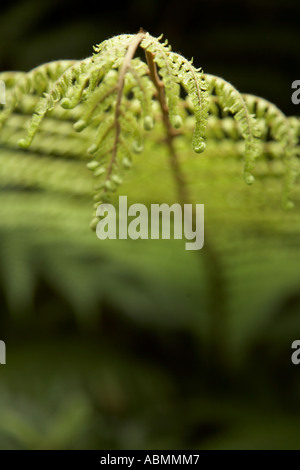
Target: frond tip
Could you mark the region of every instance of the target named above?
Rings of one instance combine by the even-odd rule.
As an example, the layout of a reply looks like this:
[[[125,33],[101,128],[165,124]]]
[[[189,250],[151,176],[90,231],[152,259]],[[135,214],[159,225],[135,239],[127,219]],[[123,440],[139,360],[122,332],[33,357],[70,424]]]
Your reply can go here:
[[[252,173],[255,160],[261,153],[260,138],[261,134],[256,122],[255,115],[251,114],[243,97],[230,83],[221,78],[207,74],[205,76],[209,85],[211,93],[214,92],[223,110],[230,112],[233,116],[245,141],[245,154],[244,175],[244,179],[247,184],[253,184],[255,179]]]

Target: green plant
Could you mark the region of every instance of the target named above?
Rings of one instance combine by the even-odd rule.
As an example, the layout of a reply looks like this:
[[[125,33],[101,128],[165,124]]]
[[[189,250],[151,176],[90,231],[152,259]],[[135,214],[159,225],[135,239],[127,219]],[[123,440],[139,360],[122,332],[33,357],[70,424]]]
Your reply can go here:
[[[292,207],[289,194],[296,175],[298,147],[299,122],[298,118],[288,118],[272,104],[261,98],[249,95],[242,95],[230,84],[221,78],[205,74],[182,56],[171,51],[168,41],[161,43],[161,38],[155,38],[141,30],[137,35],[123,35],[111,38],[96,46],[94,55],[82,61],[60,61],[44,64],[27,73],[5,73],[0,76],[8,85],[7,105],[0,116],[0,125],[4,124],[16,108],[27,113],[34,111],[25,138],[19,139],[19,145],[23,148],[29,147],[47,113],[62,121],[72,122],[75,131],[84,134],[83,138],[76,140],[70,128],[64,128],[67,149],[80,145],[79,158],[87,151],[88,167],[96,178],[94,200],[96,209],[122,182],[122,173],[132,165],[132,153],[139,153],[143,151],[144,131],[151,133],[149,139],[157,140],[163,133],[169,150],[171,165],[177,186],[180,202],[185,204],[189,199],[174,141],[176,137],[189,135],[189,131],[193,128],[192,146],[195,152],[202,153],[207,148],[204,140],[207,126],[209,137],[215,139],[224,139],[224,131],[234,143],[241,135],[245,141],[244,159],[244,178],[247,185],[254,182],[253,172],[255,160],[263,154],[270,161],[282,157],[285,163],[283,200],[285,207]],[[139,46],[145,52],[146,62],[135,55]],[[98,221],[95,215],[90,225],[95,228]],[[53,122],[47,130],[57,132]]]
[[[127,52],[138,36],[115,37],[100,46],[94,57],[81,61],[60,61],[40,66],[28,73],[7,72],[0,75],[7,88],[7,107],[1,108],[0,159],[0,286],[1,308],[0,322],[2,338],[21,335],[25,343],[20,349],[9,342],[9,364],[1,392],[0,448],[83,448],[152,448],[239,447],[245,446],[278,447],[278,436],[286,435],[285,447],[298,446],[298,370],[289,368],[290,340],[299,333],[299,188],[295,185],[291,199],[297,203],[294,211],[282,211],[278,205],[283,180],[283,204],[289,206],[289,193],[297,166],[299,119],[285,117],[275,106],[261,98],[239,94],[229,83],[196,70],[194,66],[148,35],[144,37],[149,66],[136,56],[125,75],[119,120],[115,120],[118,94],[117,89],[95,109],[107,85],[118,85]],[[171,241],[145,244],[128,240],[103,244],[87,229],[93,181],[87,163],[95,176],[95,205],[113,195],[125,169],[133,163],[123,182],[123,190],[132,200],[155,201],[191,200],[207,203],[206,243],[197,256],[190,256]],[[250,189],[241,180],[241,161],[244,157],[246,182],[251,183],[255,174],[256,182]],[[206,149],[200,158],[192,153],[191,140],[197,150],[203,150],[205,137]],[[89,111],[94,111],[85,129],[77,133]],[[144,154],[135,155],[144,139]],[[212,369],[212,351],[219,370]],[[113,153],[118,128],[120,142]],[[113,154],[111,177],[106,180]],[[35,132],[30,148],[24,148]]]
[[[68,194],[88,194],[87,178],[83,177],[75,160],[86,161],[94,176],[94,212],[90,227],[94,229],[98,222],[96,211],[100,204],[109,200],[122,182],[124,171],[131,167],[134,154],[143,152],[144,142],[158,143],[158,148],[152,148],[152,152],[161,151],[161,143],[166,144],[178,199],[182,205],[193,201],[181,164],[180,146],[187,148],[191,139],[193,150],[197,153],[205,152],[207,142],[208,154],[218,145],[220,154],[242,154],[244,158],[244,180],[248,185],[254,182],[255,164],[265,161],[271,174],[284,180],[283,195],[283,207],[292,208],[290,193],[297,173],[299,146],[299,118],[287,118],[276,106],[259,97],[240,94],[232,85],[221,78],[204,73],[181,55],[173,52],[167,42],[141,31],[134,35],[127,34],[111,38],[96,46],[93,56],[79,61],[57,61],[40,65],[28,73],[8,72],[0,75],[7,88],[7,103],[0,116],[2,141],[10,151],[18,137],[20,147],[26,149],[31,146],[33,151],[42,154],[42,160],[38,164],[36,155],[26,152],[26,159],[21,162],[24,155],[13,155],[7,167],[7,180],[16,178],[16,182],[35,187],[42,187]],[[203,256],[206,268],[208,298],[211,326],[211,348],[217,357],[225,356],[224,332],[228,319],[228,302],[226,298],[226,282],[223,275],[224,268],[212,242],[207,237]],[[75,308],[84,310],[86,306],[80,288],[74,302]],[[136,54],[139,47],[145,54],[145,61]],[[51,203],[56,212],[60,203],[52,198]],[[27,117],[32,115],[24,138]],[[29,289],[26,281],[24,290]]]

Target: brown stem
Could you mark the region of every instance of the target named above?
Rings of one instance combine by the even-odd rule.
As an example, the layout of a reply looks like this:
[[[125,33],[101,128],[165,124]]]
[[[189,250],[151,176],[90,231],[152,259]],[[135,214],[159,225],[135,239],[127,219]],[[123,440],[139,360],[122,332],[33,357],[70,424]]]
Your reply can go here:
[[[206,240],[203,255],[199,253],[205,265],[205,270],[207,274],[207,295],[209,304],[208,310],[210,321],[210,337],[208,354],[211,367],[212,376],[214,379],[214,370],[218,378],[218,373],[215,369],[224,369],[226,365],[227,350],[226,345],[228,332],[226,331],[228,318],[226,285],[223,275],[223,271],[219,255],[215,250],[211,243]],[[166,139],[171,159],[171,165],[176,184],[179,200],[182,205],[191,203],[191,198],[188,191],[185,179],[180,167],[173,140],[176,135],[176,131],[172,126],[169,117],[163,82],[159,78],[156,65],[154,61],[154,56],[150,51],[145,51],[150,77],[157,91],[158,100],[161,108],[164,126],[166,131]]]
[[[140,31],[133,39],[129,45],[122,64],[118,80],[117,88],[118,92],[117,95],[117,99],[115,111],[115,136],[113,148],[112,155],[107,171],[106,180],[109,180],[116,157],[117,153],[117,149],[120,136],[121,128],[119,119],[120,117],[120,108],[122,97],[124,85],[125,77],[127,71],[130,66],[130,63],[135,54],[136,51],[145,34],[144,32]]]
[[[166,141],[168,146],[171,159],[170,161],[172,169],[176,184],[179,200],[182,204],[187,203],[189,199],[185,181],[179,164],[179,160],[175,149],[173,139],[177,134],[175,130],[172,126],[169,117],[168,108],[165,97],[164,86],[158,75],[156,65],[154,61],[154,55],[150,52],[146,50],[145,52],[149,70],[150,77],[157,91],[158,100],[162,111],[163,122],[166,132]]]

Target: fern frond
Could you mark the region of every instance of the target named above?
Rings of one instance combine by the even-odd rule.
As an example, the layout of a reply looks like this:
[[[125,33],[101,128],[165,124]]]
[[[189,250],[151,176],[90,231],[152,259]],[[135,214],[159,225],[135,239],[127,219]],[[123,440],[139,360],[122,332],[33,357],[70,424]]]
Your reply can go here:
[[[177,76],[173,67],[169,55],[171,47],[166,40],[164,43],[159,42],[162,37],[156,38],[153,37],[147,33],[141,43],[141,47],[148,52],[152,53],[154,62],[156,63],[159,69],[159,74],[163,82],[166,96],[170,121],[175,128],[180,127],[181,123],[179,112],[180,89]]]
[[[83,74],[86,70],[92,59],[89,58],[82,61],[78,61],[68,67],[50,87],[49,91],[45,92],[43,97],[39,103],[36,111],[32,118],[28,128],[26,138],[19,141],[19,145],[24,148],[29,147],[39,127],[47,112],[51,111],[58,102],[63,98],[64,98],[67,92],[73,85],[73,80],[80,80]]]
[[[140,108],[136,109],[137,114],[142,113],[143,117],[143,122],[145,130],[150,130],[154,127],[153,112],[153,102],[155,91],[154,87],[152,83],[149,79],[148,73],[148,68],[145,63],[137,59],[133,59],[130,66],[129,71],[130,72],[127,76],[128,80],[131,80],[131,89],[136,101],[138,107],[140,103]]]
[[[56,61],[43,64],[33,69],[29,73],[10,72],[3,74],[3,78],[2,78],[8,87],[7,100],[6,106],[0,115],[0,129],[13,111],[22,101],[24,97],[29,94],[36,94],[41,96],[48,90],[51,85],[51,83],[59,78],[65,70],[72,66],[76,61],[72,60],[72,61],[63,60],[61,61]]]
[[[254,177],[252,173],[255,159],[261,154],[261,147],[259,143],[260,131],[257,125],[254,115],[250,113],[243,97],[233,86],[222,78],[207,74],[205,75],[212,94],[213,90],[218,98],[220,104],[225,111],[230,111],[232,114],[238,125],[241,133],[245,141],[245,154],[244,175],[244,179],[247,184],[252,184],[254,181]]]
[[[56,167],[52,159],[89,159],[88,166],[95,178],[94,209],[93,227],[97,222],[97,209],[101,203],[109,200],[110,194],[121,184],[124,170],[130,168],[134,154],[143,151],[144,131],[150,131],[157,121],[155,139],[159,138],[164,130],[171,157],[171,164],[178,188],[185,186],[179,167],[173,139],[193,127],[192,146],[198,154],[206,149],[204,138],[221,140],[224,146],[235,141],[238,155],[241,150],[240,135],[245,141],[244,158],[244,179],[250,185],[254,180],[252,172],[256,158],[261,154],[262,148],[260,144],[267,136],[267,127],[271,130],[274,141],[284,147],[282,155],[286,164],[284,198],[287,205],[291,205],[288,196],[295,177],[299,151],[299,119],[287,119],[276,107],[258,98],[240,94],[232,85],[221,78],[206,74],[194,67],[193,62],[172,51],[167,42],[141,31],[136,35],[126,34],[111,38],[96,46],[92,56],[80,61],[59,61],[41,65],[26,74],[10,72],[0,75],[7,85],[7,104],[0,111],[0,126],[5,123],[2,133],[2,142],[8,153],[15,147],[14,139],[19,138],[19,145],[25,149],[29,146],[42,157],[51,156],[50,166]],[[280,151],[280,147],[265,141],[263,150],[271,153]],[[36,185],[47,186],[41,164],[41,171],[34,180]],[[20,138],[25,128],[26,114],[32,114],[25,138]],[[138,47],[142,48],[146,55],[146,63],[135,54]],[[184,124],[183,132],[175,130]],[[28,184],[20,176],[20,184]],[[182,189],[181,201],[186,200]],[[220,106],[224,112],[220,117]],[[57,173],[61,162],[57,162]],[[65,161],[61,167],[63,175]]]
[[[193,106],[193,110],[195,117],[195,128],[192,141],[193,149],[198,153],[205,151],[205,144],[204,139],[208,118],[209,102],[208,100],[207,85],[201,69],[195,69],[191,62],[186,59],[182,56],[174,52],[170,52],[169,56],[176,71],[179,82],[186,91],[189,98]]]
[[[298,144],[299,134],[299,119],[293,117],[289,118],[272,103],[260,97],[247,94],[243,95],[250,112],[255,112],[258,119],[262,120],[264,125],[270,130],[270,133],[274,140],[280,143],[280,144],[285,165],[285,172],[283,198],[283,204],[285,208],[293,208],[293,203],[290,199],[290,194],[297,175],[299,171],[299,156],[300,156]]]

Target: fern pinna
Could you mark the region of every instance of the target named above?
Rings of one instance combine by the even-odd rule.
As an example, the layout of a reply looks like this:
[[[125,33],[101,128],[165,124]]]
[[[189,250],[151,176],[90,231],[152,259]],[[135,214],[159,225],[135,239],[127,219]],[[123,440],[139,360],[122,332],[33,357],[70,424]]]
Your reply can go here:
[[[27,73],[9,72],[0,75],[7,87],[7,103],[0,116],[0,124],[5,137],[5,124],[17,107],[25,115],[33,112],[26,136],[19,139],[19,145],[24,148],[29,147],[41,125],[46,114],[59,118],[66,125],[62,130],[65,137],[65,145],[59,151],[64,152],[67,146],[79,159],[88,158],[87,165],[95,177],[94,211],[91,227],[95,228],[99,220],[95,214],[100,204],[109,200],[110,194],[122,183],[123,171],[131,167],[133,154],[142,152],[145,132],[152,132],[151,139],[155,138],[157,134],[153,134],[154,125],[163,130],[170,153],[172,165],[181,203],[187,202],[184,180],[180,170],[174,141],[177,137],[189,135],[189,129],[193,128],[192,146],[195,152],[200,153],[205,151],[205,133],[207,142],[228,139],[239,145],[241,136],[244,140],[244,179],[249,185],[254,182],[254,164],[256,159],[263,156],[270,160],[282,157],[285,165],[283,200],[286,207],[292,206],[289,196],[296,175],[299,150],[299,119],[287,117],[272,104],[261,98],[249,95],[241,95],[231,84],[216,76],[205,74],[182,56],[171,51],[168,41],[161,42],[162,37],[156,38],[141,30],[136,35],[125,34],[108,39],[95,47],[93,56],[79,61],[58,61],[44,64]],[[145,53],[146,61],[134,56],[139,46]],[[55,153],[55,141],[50,139],[47,151]],[[82,136],[75,139],[73,129]],[[23,128],[23,121],[18,127]]]

